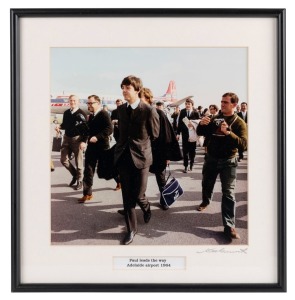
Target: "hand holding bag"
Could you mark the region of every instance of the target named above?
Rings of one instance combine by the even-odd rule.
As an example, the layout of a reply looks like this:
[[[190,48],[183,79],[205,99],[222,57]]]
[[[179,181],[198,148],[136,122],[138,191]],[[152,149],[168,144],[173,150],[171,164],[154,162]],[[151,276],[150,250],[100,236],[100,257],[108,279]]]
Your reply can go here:
[[[163,206],[169,206],[169,207],[183,194],[183,190],[178,181],[176,178],[172,177],[170,181],[168,182],[170,175],[171,177],[171,172],[169,167],[169,174],[166,181],[166,185],[165,185],[161,194],[160,204]]]
[[[53,136],[52,151],[55,152],[60,152],[62,143],[62,135],[60,131],[59,134],[58,132],[54,138]]]

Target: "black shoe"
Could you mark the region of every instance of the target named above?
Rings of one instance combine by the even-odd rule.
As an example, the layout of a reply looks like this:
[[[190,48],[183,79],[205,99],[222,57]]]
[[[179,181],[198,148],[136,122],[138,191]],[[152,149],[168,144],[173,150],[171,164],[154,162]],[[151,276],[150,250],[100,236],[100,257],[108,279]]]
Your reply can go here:
[[[130,231],[132,232],[128,232],[125,237],[123,241],[124,246],[125,245],[129,245],[128,244],[132,243],[134,237],[137,232],[138,231]]]
[[[124,209],[120,209],[122,210],[118,210],[117,212],[122,215],[123,215],[124,217],[125,213]]]
[[[77,180],[76,177],[73,177],[72,180],[69,185],[71,187],[75,184]]]
[[[209,204],[203,202],[197,207],[197,211],[202,211],[206,209]]]
[[[183,172],[183,173],[187,173],[188,171],[187,172],[187,168],[186,166]]]
[[[144,219],[144,222],[147,223],[150,221],[151,217],[151,213],[150,204],[148,210],[144,212],[144,217],[143,215]]]
[[[168,210],[169,208],[169,206],[167,205],[160,205],[163,210]]]
[[[76,186],[75,189],[78,190],[82,188],[82,181],[78,181]]]
[[[189,171],[192,171],[193,167],[194,166],[190,166]]]

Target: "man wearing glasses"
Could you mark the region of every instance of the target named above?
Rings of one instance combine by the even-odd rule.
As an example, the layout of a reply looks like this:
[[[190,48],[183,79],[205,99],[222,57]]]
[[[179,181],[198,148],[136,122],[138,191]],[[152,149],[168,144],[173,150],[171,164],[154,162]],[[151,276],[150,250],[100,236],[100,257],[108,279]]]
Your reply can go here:
[[[88,122],[89,132],[87,140],[87,149],[85,153],[85,164],[83,182],[83,197],[77,201],[80,203],[83,203],[92,199],[93,198],[92,191],[93,179],[95,172],[96,167],[99,160],[104,150],[110,149],[109,138],[112,133],[112,125],[110,115],[106,111],[101,109],[101,103],[100,98],[96,95],[92,95],[88,97],[87,107],[88,105],[88,111],[92,114],[90,114]],[[83,144],[86,146],[86,143]]]

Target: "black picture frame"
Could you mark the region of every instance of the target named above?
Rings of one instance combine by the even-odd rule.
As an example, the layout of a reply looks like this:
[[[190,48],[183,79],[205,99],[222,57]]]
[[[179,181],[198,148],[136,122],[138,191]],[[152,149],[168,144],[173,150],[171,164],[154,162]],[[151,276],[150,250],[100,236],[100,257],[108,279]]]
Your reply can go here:
[[[11,220],[12,234],[11,238],[12,254],[11,271],[12,269],[11,286],[12,292],[286,292],[287,287],[286,270],[286,124],[286,49],[286,9],[180,9],[173,9],[11,9],[11,127],[12,137],[11,141],[12,151],[12,160],[11,164],[12,176],[12,187]],[[44,284],[40,283],[32,284],[21,283],[20,220],[20,205],[22,197],[20,193],[21,175],[20,154],[21,126],[20,101],[20,86],[22,82],[20,74],[20,18],[37,18],[81,17],[148,17],[177,18],[181,17],[192,18],[275,18],[277,25],[277,88],[277,188],[277,216],[278,220],[277,229],[277,274],[278,282],[271,284],[264,283],[250,284],[241,283],[235,284],[217,284],[213,283],[203,284],[118,284],[111,283],[105,284]]]

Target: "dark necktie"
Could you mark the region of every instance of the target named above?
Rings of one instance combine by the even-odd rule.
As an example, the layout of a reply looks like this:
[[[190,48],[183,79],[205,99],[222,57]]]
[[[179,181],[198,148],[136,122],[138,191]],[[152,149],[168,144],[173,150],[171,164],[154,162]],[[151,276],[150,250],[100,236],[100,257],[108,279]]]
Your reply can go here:
[[[91,122],[93,120],[94,116],[93,114],[90,114],[89,118],[89,122]]]
[[[132,108],[130,104],[127,108],[127,115],[130,117],[133,109]]]
[[[191,116],[190,115],[190,111],[188,109],[187,111],[187,117]]]

